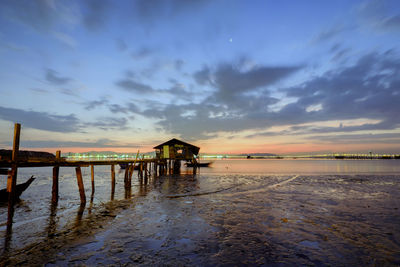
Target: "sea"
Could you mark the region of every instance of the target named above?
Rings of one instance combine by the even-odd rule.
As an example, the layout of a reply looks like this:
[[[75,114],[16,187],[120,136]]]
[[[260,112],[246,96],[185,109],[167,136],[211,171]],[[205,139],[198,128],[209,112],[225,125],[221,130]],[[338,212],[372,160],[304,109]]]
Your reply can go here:
[[[298,159],[215,159],[209,168],[200,168],[196,173],[182,165],[181,174],[177,175],[151,176],[147,179],[142,179],[134,172],[131,191],[124,188],[124,171],[117,168],[115,193],[112,197],[110,166],[95,166],[95,191],[92,193],[90,168],[82,168],[87,204],[81,205],[74,168],[62,167],[60,171],[60,197],[57,205],[51,204],[52,168],[19,168],[18,173],[18,183],[23,182],[33,175],[37,178],[22,195],[16,206],[11,233],[7,231],[7,204],[0,205],[0,265],[89,266],[105,265],[116,266],[293,266],[400,266],[400,160]],[[6,187],[6,178],[2,175],[1,188]]]

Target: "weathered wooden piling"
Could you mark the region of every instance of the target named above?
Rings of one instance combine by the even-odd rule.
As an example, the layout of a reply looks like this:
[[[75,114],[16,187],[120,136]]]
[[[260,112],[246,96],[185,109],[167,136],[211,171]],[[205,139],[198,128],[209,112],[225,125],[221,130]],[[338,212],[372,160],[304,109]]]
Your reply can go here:
[[[53,175],[52,194],[52,203],[56,203],[58,202],[59,194],[59,165],[57,165],[53,167]],[[59,151],[56,151],[56,161],[59,161],[61,157],[61,151],[57,150]]]
[[[81,204],[85,204],[86,203],[86,199],[84,187],[82,176],[81,169],[80,167],[76,167],[75,169],[76,169],[77,182],[79,189]]]
[[[111,166],[111,200],[115,199],[114,198],[115,190],[115,182],[116,184],[115,177],[115,166],[113,163]]]
[[[8,214],[7,227],[11,230],[14,211],[15,191],[17,181],[18,163],[17,165],[20,140],[20,135],[21,125],[17,122],[14,127],[13,149],[12,154],[12,161],[11,170],[8,175],[7,181],[8,203]]]
[[[91,164],[91,184],[92,192],[91,194],[93,195],[95,191],[95,187],[94,174],[94,166],[95,165]]]
[[[173,167],[173,173],[175,174],[179,174],[180,172],[181,165],[181,161],[179,160],[174,160]]]
[[[154,173],[154,177],[157,177],[157,161],[154,161],[153,164],[154,171],[153,169]]]
[[[12,232],[12,220],[14,212],[14,204],[16,196],[16,189],[18,168],[25,167],[53,167],[52,200],[52,208],[56,208],[59,197],[59,177],[60,167],[75,167],[80,197],[81,206],[78,215],[82,216],[86,202],[86,198],[83,180],[82,176],[81,167],[90,167],[91,173],[91,186],[92,190],[91,199],[92,204],[95,190],[94,171],[94,165],[111,165],[111,201],[114,197],[116,184],[115,169],[115,164],[123,164],[128,165],[125,171],[125,185],[126,197],[131,197],[132,176],[138,160],[139,168],[138,175],[140,178],[140,184],[148,185],[148,178],[151,178],[153,168],[154,178],[158,175],[163,175],[177,173],[180,167],[180,160],[184,160],[188,161],[198,154],[199,148],[175,139],[169,141],[156,147],[156,158],[152,159],[138,159],[139,151],[134,162],[128,159],[112,160],[97,160],[93,161],[89,160],[66,160],[61,157],[61,151],[56,151],[56,158],[52,155],[45,156],[41,155],[37,157],[30,155],[26,157],[21,154],[18,158],[19,149],[21,125],[16,123],[14,129],[13,149],[11,158],[0,158],[0,174],[8,174],[7,180],[8,206],[7,235]],[[193,171],[196,174],[196,165]]]

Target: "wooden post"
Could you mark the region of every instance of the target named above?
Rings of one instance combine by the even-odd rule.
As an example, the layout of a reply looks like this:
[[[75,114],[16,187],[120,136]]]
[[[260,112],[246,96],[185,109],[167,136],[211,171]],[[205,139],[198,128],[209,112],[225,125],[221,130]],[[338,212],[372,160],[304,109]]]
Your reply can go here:
[[[81,169],[80,167],[76,167],[76,171],[77,181],[79,189],[81,204],[85,204],[86,203],[86,199],[84,187],[82,176]]]
[[[130,166],[129,163],[125,169],[124,181],[124,185],[126,189],[128,186],[129,172]]]
[[[14,213],[15,187],[16,189],[17,177],[18,166],[17,164],[19,148],[20,138],[20,134],[21,126],[19,123],[15,123],[14,130],[13,148],[12,157],[12,167],[11,171],[8,176],[7,182],[8,202],[8,209],[7,232],[10,231],[11,233],[12,222]]]
[[[93,197],[95,191],[95,187],[94,176],[94,166],[92,163],[91,168],[91,181],[92,193],[91,193]]]
[[[136,155],[136,157],[131,169],[129,176],[129,183],[131,184],[132,177],[134,170],[139,154],[139,149]]]
[[[139,171],[140,175],[140,178],[143,178],[143,161],[140,162],[140,167]]]
[[[53,176],[52,195],[52,203],[56,203],[58,202],[59,194],[59,168],[61,168],[57,165],[53,167]],[[61,157],[61,151],[57,150],[59,151],[56,151],[56,161],[59,161]]]
[[[111,165],[111,200],[115,199],[114,198],[115,188],[115,169],[114,165]]]

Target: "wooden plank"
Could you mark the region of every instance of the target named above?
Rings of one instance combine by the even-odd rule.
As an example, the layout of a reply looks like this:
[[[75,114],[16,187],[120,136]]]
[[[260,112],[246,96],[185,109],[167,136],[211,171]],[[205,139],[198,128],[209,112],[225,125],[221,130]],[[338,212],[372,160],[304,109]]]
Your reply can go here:
[[[81,169],[80,167],[76,167],[76,172],[77,180],[80,196],[81,204],[86,203],[86,199],[84,187],[82,176]]]

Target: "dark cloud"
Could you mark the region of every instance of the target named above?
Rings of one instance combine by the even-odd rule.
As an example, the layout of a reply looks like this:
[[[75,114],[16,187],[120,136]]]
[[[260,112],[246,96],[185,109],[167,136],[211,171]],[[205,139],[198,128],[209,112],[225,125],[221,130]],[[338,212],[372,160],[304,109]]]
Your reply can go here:
[[[288,89],[288,96],[299,98],[297,102],[286,106],[279,112],[284,118],[286,114],[292,115],[297,114],[295,122],[354,119],[361,118],[365,118],[381,120],[385,128],[392,128],[398,126],[399,120],[398,102],[400,101],[400,94],[399,89],[400,81],[399,77],[400,69],[400,64],[397,58],[389,57],[382,54],[372,53],[361,58],[355,65],[328,72],[321,76],[308,81],[300,86]],[[313,112],[307,112],[307,108],[313,105],[320,105],[323,109]],[[376,125],[380,127],[383,125]]]
[[[175,68],[177,71],[181,71],[183,66],[185,62],[183,60],[179,59],[177,60],[175,60],[174,64]]]
[[[49,148],[74,147],[89,148],[99,148],[122,147],[140,147],[140,144],[124,143],[120,143],[116,141],[108,139],[97,139],[99,140],[91,141],[56,141],[50,140],[46,141],[42,140],[21,140],[21,146],[23,147],[36,148],[40,148],[44,147]]]
[[[125,78],[120,80],[116,82],[116,85],[122,89],[129,92],[139,93],[147,95],[154,94],[154,93],[161,94],[168,94],[178,96],[182,98],[186,98],[188,92],[183,84],[174,79],[169,79],[172,84],[171,88],[160,89],[156,89],[135,79],[135,75],[129,72],[125,74]],[[125,109],[120,107],[122,106],[114,105],[110,108],[115,111],[118,110],[122,110]],[[133,110],[130,107],[129,110]]]
[[[60,91],[59,92],[66,95],[71,96],[78,96],[77,92],[71,89],[66,88],[62,88],[58,90]]]
[[[396,32],[400,31],[400,13],[394,14],[393,13],[396,9],[391,8],[389,3],[385,1],[375,0],[367,1],[362,3],[359,7],[359,15],[361,19],[362,25],[374,30],[381,32],[386,32],[390,31],[392,32]]]
[[[243,96],[244,93],[251,92],[257,89],[263,88],[272,84],[281,79],[286,77],[299,69],[299,67],[256,67],[248,71],[241,71],[231,64],[221,64],[214,73],[214,84],[218,89],[216,96],[217,100],[225,102],[230,101],[236,96]]]
[[[257,67],[246,71],[242,71],[234,65],[221,64],[214,71],[207,67],[192,75],[199,85],[207,85],[215,90],[200,103],[193,103],[181,105],[173,104],[161,106],[156,104],[140,113],[145,116],[158,119],[159,125],[169,132],[182,135],[185,139],[194,138],[207,138],[219,131],[228,132],[250,129],[264,129],[272,126],[287,125],[294,125],[289,129],[279,133],[287,135],[366,131],[395,129],[400,127],[400,115],[398,105],[400,101],[400,60],[395,51],[383,54],[373,53],[363,56],[355,64],[348,66],[342,66],[315,77],[297,86],[281,89],[280,93],[292,98],[296,101],[285,105],[279,111],[274,111],[269,108],[279,100],[271,96],[268,89],[278,81],[297,71],[300,67]],[[379,122],[335,127],[309,126],[300,126],[305,123],[331,121],[342,121],[355,119],[371,119]],[[271,132],[265,132],[260,135],[268,136],[277,134]]]
[[[200,10],[197,10],[206,4],[211,0],[193,0],[189,1],[183,0],[136,0],[135,5],[136,15],[143,21],[149,22],[151,23],[158,20],[168,18],[172,18],[178,15],[183,14],[187,14],[188,12],[195,13]]]
[[[67,77],[63,77],[58,74],[55,70],[51,69],[46,69],[45,78],[48,82],[54,85],[64,85],[71,81],[71,79]]]
[[[105,131],[110,130],[124,130],[128,129],[127,125],[128,121],[126,118],[106,117],[102,117],[104,118],[99,118],[94,122],[86,123],[87,126],[90,126],[98,128]]]
[[[124,106],[117,104],[112,104],[108,106],[110,111],[113,113],[125,113],[123,114],[132,113],[140,113],[140,111],[138,107],[133,103],[128,103],[128,104]]]
[[[333,39],[344,31],[347,30],[341,25],[336,25],[336,26],[326,29],[322,31],[316,36],[314,37],[313,42],[317,42],[315,43],[329,41]]]
[[[103,98],[102,98],[98,100],[95,100],[83,103],[85,109],[88,110],[92,110],[99,107],[106,105],[109,101],[107,99]]]
[[[212,84],[211,79],[211,73],[210,69],[206,66],[204,66],[203,69],[194,73],[193,76],[195,80],[199,85]]]
[[[21,123],[25,127],[27,127],[42,130],[57,132],[75,132],[80,130],[80,122],[73,113],[65,116],[59,115],[54,115],[44,112],[27,111],[19,109],[0,107],[0,118],[7,121],[16,122]]]
[[[240,130],[265,127],[268,123],[266,119],[268,111],[268,106],[276,103],[277,99],[270,97],[266,87],[270,86],[280,80],[297,71],[300,67],[259,67],[244,71],[240,71],[236,66],[225,64],[221,64],[212,72],[210,68],[205,67],[200,71],[193,74],[193,78],[201,85],[207,84],[216,90],[202,102],[197,104],[191,103],[192,104],[178,105],[174,104],[152,108],[143,111],[142,115],[159,119],[159,123],[164,129],[173,133],[180,134],[186,139],[199,138],[209,138],[219,131],[236,131]],[[175,91],[177,95],[184,94],[184,88],[173,87],[171,91]]]
[[[48,31],[54,24],[58,17],[56,12],[54,12],[54,7],[51,1],[33,0],[22,0],[18,1],[10,0],[5,0],[1,2],[2,11],[5,16],[18,21],[29,27],[31,27],[39,31]]]
[[[384,21],[383,19],[381,26],[389,30],[400,31],[400,15],[396,15],[385,19]]]
[[[137,60],[143,59],[148,57],[154,53],[155,53],[155,50],[149,47],[142,47],[136,51],[132,52],[132,57]]]
[[[155,91],[151,86],[138,82],[131,78],[127,78],[121,80],[117,82],[116,81],[116,85],[124,90],[130,92],[147,93],[152,93]]]
[[[111,7],[111,6],[108,0],[86,0],[82,2],[85,4],[83,22],[87,29],[92,30],[99,30],[105,23],[108,12],[108,11]]]
[[[347,48],[342,48],[344,49],[341,49],[335,52],[335,53],[331,59],[331,61],[336,62],[340,61],[344,61],[346,60],[346,56],[350,53],[351,49]]]

